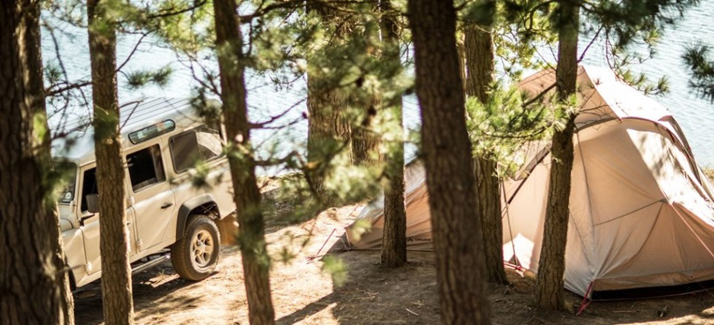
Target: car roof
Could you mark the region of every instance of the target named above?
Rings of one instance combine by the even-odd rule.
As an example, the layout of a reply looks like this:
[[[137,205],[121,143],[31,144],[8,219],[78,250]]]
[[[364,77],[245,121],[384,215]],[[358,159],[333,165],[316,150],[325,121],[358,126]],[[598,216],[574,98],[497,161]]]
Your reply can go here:
[[[188,98],[148,98],[123,104],[120,110],[120,124],[123,149],[125,149],[135,145],[127,138],[130,133],[151,125],[171,119],[176,125],[175,130],[181,130],[203,122],[196,108]],[[95,160],[94,153],[94,141],[93,137],[94,131],[91,125],[91,116],[74,115],[63,119],[51,124],[53,132],[52,153],[54,157],[73,162],[80,166]],[[215,100],[209,103],[214,104]]]

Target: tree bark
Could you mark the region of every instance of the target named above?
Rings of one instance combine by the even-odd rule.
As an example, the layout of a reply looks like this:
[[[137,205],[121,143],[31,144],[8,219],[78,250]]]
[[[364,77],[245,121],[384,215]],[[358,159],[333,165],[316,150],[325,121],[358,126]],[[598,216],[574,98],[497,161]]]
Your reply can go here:
[[[324,185],[325,179],[330,175],[332,159],[339,154],[347,154],[349,162],[353,162],[352,151],[352,132],[351,123],[344,113],[345,106],[349,99],[347,94],[340,88],[339,80],[335,80],[334,76],[324,72],[313,61],[309,60],[307,84],[308,93],[307,97],[308,121],[307,158],[312,168],[305,174],[315,194],[322,203],[328,206],[334,204],[335,198],[329,194]],[[339,23],[339,12],[320,3],[309,3],[307,10],[318,14],[326,25],[337,25],[331,38],[333,42],[326,46],[338,46],[344,42],[344,38],[350,31],[350,23]]]
[[[396,119],[393,132],[399,135],[397,142],[384,144],[388,147],[386,158],[385,175],[386,181],[383,185],[384,197],[384,227],[381,256],[381,266],[392,268],[404,265],[407,261],[406,217],[405,198],[404,169],[403,117],[401,93],[390,100],[388,108]],[[383,60],[388,60],[396,64],[400,64],[399,43],[396,24],[394,20],[395,16],[391,14],[391,1],[381,1],[382,20],[381,27],[384,40],[388,47],[383,54]]]
[[[255,175],[255,162],[252,145],[250,141],[250,126],[248,117],[242,48],[242,35],[239,27],[235,0],[214,0],[214,7],[216,38],[221,87],[221,98],[223,102],[223,115],[229,143],[229,152],[228,157],[232,178],[236,208],[236,216],[239,224],[238,241],[241,251],[245,286],[249,312],[249,320],[251,324],[274,324],[275,315],[271,298],[269,273],[270,261],[267,250],[264,221],[260,206],[261,198]],[[244,154],[232,154],[239,152]]]
[[[416,93],[420,102],[422,119],[422,140],[436,261],[437,279],[441,310],[441,319],[443,324],[490,324],[490,310],[487,298],[484,271],[484,257],[481,245],[481,231],[477,210],[477,196],[472,168],[471,147],[466,128],[463,85],[460,75],[455,35],[456,17],[453,1],[431,0],[408,0],[408,15],[413,36],[416,72]]]
[[[96,171],[99,199],[100,227],[100,244],[102,275],[101,281],[104,319],[107,324],[134,324],[131,270],[128,248],[128,230],[126,226],[125,204],[126,192],[124,184],[125,176],[124,161],[122,157],[122,141],[119,123],[120,117],[118,99],[116,68],[116,37],[114,24],[107,15],[104,0],[89,0],[87,4],[89,49],[90,53],[94,118],[93,122],[96,160],[97,166]]]
[[[567,238],[571,184],[571,174],[574,157],[573,138],[575,127],[575,113],[565,112],[567,121],[564,129],[556,131],[553,136],[551,152],[552,162],[550,174],[548,195],[542,247],[537,276],[535,301],[538,308],[546,310],[566,310],[563,293],[565,264],[565,253]],[[559,3],[559,43],[558,62],[556,70],[556,83],[558,97],[562,102],[576,92],[577,67],[577,49],[579,18],[579,7],[570,2],[564,1]]]
[[[353,164],[359,166],[373,166],[384,159],[380,154],[380,137],[375,131],[375,123],[378,110],[384,106],[382,102],[381,94],[372,94],[361,99],[360,89],[356,89],[349,97],[349,102],[350,106],[361,109],[361,113],[351,130]],[[379,53],[377,49],[369,40],[374,39],[379,37],[380,32],[378,23],[372,20],[365,20],[358,22],[362,28],[357,28],[351,34],[353,38],[366,40],[366,46],[363,54],[377,58],[384,53]],[[376,14],[378,14],[379,6],[375,4],[372,7]],[[361,84],[356,86],[360,88]]]
[[[349,154],[351,162],[351,127],[349,121],[345,118],[340,110],[343,101],[335,91],[325,90],[325,85],[318,81],[319,77],[314,73],[308,75],[307,87],[308,91],[307,105],[309,118],[308,117],[307,160],[312,166],[306,175],[317,198],[327,206],[333,204],[335,199],[325,187],[324,182],[330,173],[332,161],[337,154]]]
[[[0,324],[74,324],[71,295],[69,291],[68,272],[65,266],[59,227],[59,220],[53,195],[53,182],[50,177],[51,165],[49,129],[46,119],[39,26],[40,7],[38,1],[0,1],[0,92],[0,149],[0,234]]]
[[[485,103],[489,101],[489,89],[493,81],[494,67],[494,49],[492,37],[489,31],[491,27],[485,26],[470,25],[465,27],[465,42],[464,49],[467,69],[466,92],[467,95],[476,97],[480,102]]]
[[[372,98],[369,103],[362,103],[363,107],[361,124],[351,128],[351,135],[352,155],[353,165],[372,166],[381,160],[379,153],[380,140],[374,129],[374,118],[377,113],[377,107],[382,105],[380,98]]]
[[[503,263],[501,204],[499,188],[500,181],[497,175],[497,163],[491,153],[487,151],[479,154],[474,161],[474,174],[477,181],[477,187],[479,199],[480,217],[483,235],[483,246],[485,254],[486,273],[488,281],[493,283],[508,284]],[[481,103],[487,103],[489,99],[489,86],[493,82],[494,64],[494,53],[493,42],[489,26],[470,25],[465,28],[465,45],[466,65],[468,70],[466,91],[467,95],[476,97]]]

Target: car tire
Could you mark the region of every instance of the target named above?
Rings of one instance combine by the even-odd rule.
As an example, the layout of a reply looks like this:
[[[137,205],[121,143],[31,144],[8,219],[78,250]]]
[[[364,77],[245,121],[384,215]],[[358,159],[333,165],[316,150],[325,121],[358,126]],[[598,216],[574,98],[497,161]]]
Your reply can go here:
[[[174,269],[179,276],[188,280],[197,281],[203,280],[212,274],[216,267],[219,259],[220,247],[220,235],[217,227],[214,221],[210,218],[204,215],[192,215],[190,217],[183,237],[174,244],[171,249],[171,258]]]

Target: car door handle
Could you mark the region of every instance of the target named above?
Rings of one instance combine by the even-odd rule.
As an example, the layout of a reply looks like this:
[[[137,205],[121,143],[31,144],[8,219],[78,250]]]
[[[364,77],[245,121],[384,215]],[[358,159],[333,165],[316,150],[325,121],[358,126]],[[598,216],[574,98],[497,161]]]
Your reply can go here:
[[[166,203],[164,203],[161,207],[161,209],[166,209],[174,205],[172,204],[174,203],[168,202]]]

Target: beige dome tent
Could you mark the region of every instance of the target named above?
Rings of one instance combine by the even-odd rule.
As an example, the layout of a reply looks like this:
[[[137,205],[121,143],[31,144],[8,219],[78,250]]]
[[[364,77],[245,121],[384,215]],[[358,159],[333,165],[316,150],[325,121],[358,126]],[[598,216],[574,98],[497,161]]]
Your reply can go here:
[[[578,80],[581,110],[576,120],[575,153],[570,200],[570,216],[566,254],[565,287],[582,296],[590,296],[591,292],[676,285],[714,279],[714,211],[712,187],[695,162],[685,138],[673,117],[664,107],[622,82],[608,69],[580,67]],[[540,254],[550,166],[550,158],[544,145],[532,143],[530,152],[531,162],[526,164],[524,176],[503,183],[503,217],[504,259],[535,272]],[[407,166],[407,223],[408,249],[431,250],[430,217],[423,165],[417,162]],[[373,228],[358,239],[354,231],[347,231],[348,239],[354,249],[380,249],[383,223],[381,199],[366,206],[359,218],[371,222]],[[555,78],[553,71],[544,71],[525,79],[519,86],[533,95],[551,87]]]

